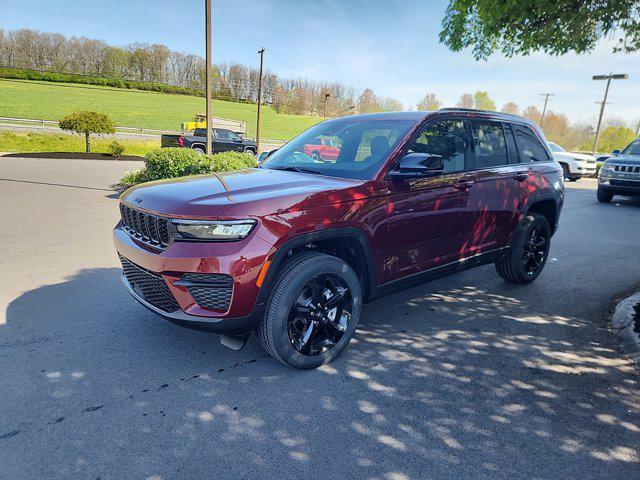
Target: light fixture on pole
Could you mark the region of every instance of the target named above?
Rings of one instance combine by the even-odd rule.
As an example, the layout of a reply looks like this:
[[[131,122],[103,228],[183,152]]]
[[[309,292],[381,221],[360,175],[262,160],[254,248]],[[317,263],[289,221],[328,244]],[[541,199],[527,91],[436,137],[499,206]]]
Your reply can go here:
[[[603,102],[602,100],[601,105],[596,131],[592,154],[596,155],[595,154],[597,148],[602,120],[605,106],[607,102],[607,99],[611,81],[613,79],[627,79],[629,75],[625,74],[611,74],[607,75],[594,75],[591,79],[598,81],[603,80],[607,80]]]

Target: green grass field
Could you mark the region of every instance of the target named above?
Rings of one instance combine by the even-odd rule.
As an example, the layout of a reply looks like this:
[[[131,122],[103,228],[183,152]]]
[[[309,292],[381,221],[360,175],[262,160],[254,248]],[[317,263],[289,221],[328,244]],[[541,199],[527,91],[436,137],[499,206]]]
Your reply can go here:
[[[85,142],[84,137],[79,135],[31,133],[0,131],[0,152],[85,152]],[[159,141],[151,140],[116,140],[125,147],[124,155],[137,155],[142,156],[150,150],[161,147]],[[108,144],[114,140],[108,136],[92,136],[91,143],[91,150],[95,153],[109,153]]]
[[[205,99],[199,97],[120,89],[87,85],[42,82],[38,81],[0,79],[0,116],[52,120],[58,120],[63,116],[77,110],[93,110],[110,115],[117,125],[155,129],[179,130],[182,122],[193,120],[195,114],[205,112]],[[261,138],[288,140],[310,126],[323,119],[318,117],[278,114],[270,107],[263,107]],[[212,111],[214,116],[243,121],[247,123],[247,136],[255,136],[257,105],[213,100]]]

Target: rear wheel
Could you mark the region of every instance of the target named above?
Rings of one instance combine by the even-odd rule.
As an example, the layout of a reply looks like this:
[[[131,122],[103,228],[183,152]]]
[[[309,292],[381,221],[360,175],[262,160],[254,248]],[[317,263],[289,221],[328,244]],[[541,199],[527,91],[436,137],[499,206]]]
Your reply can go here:
[[[192,149],[198,153],[198,154],[203,155],[206,153],[205,149],[203,147],[197,146]]]
[[[563,171],[563,175],[564,179],[568,179],[570,178],[570,174],[569,169],[567,164],[562,163],[561,166]]]
[[[509,251],[502,260],[496,263],[496,270],[501,277],[510,282],[522,284],[530,283],[538,277],[546,264],[550,245],[551,229],[546,218],[539,214],[533,213],[528,215],[522,220]]]
[[[613,194],[604,191],[598,188],[597,193],[597,198],[599,202],[605,203],[609,203],[611,202],[613,198]]]
[[[321,159],[320,153],[316,151],[314,151],[311,156],[311,158],[315,161],[320,161]]]
[[[256,155],[256,153],[255,149],[247,147],[247,148],[244,149],[244,153],[247,153],[252,155]]]
[[[274,283],[267,305],[265,313],[258,326],[258,333],[263,348],[272,356],[290,367],[302,369],[316,368],[331,361],[344,350],[355,333],[362,306],[362,296],[360,282],[356,274],[348,264],[338,258],[322,253],[311,252],[296,255],[283,266]]]

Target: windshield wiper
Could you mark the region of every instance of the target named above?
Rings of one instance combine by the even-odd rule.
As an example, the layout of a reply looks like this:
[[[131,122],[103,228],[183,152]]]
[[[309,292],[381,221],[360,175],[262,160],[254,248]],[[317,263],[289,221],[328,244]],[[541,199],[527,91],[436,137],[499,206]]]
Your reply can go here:
[[[308,169],[303,167],[289,166],[284,166],[280,167],[267,167],[265,168],[270,168],[275,170],[279,170],[290,171],[301,173],[320,174],[320,172],[312,169]]]

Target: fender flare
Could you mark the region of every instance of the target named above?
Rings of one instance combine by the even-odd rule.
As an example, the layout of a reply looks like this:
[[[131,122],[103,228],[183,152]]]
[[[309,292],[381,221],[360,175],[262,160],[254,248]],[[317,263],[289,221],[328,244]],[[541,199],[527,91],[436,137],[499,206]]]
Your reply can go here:
[[[355,227],[340,227],[315,231],[297,235],[286,241],[281,245],[271,257],[271,263],[268,269],[258,295],[257,304],[266,304],[267,299],[279,270],[282,264],[286,259],[289,252],[294,248],[311,243],[339,238],[348,238],[356,240],[362,249],[365,260],[365,269],[364,273],[365,291],[362,296],[365,301],[370,297],[375,287],[375,268],[370,243],[362,230]]]

